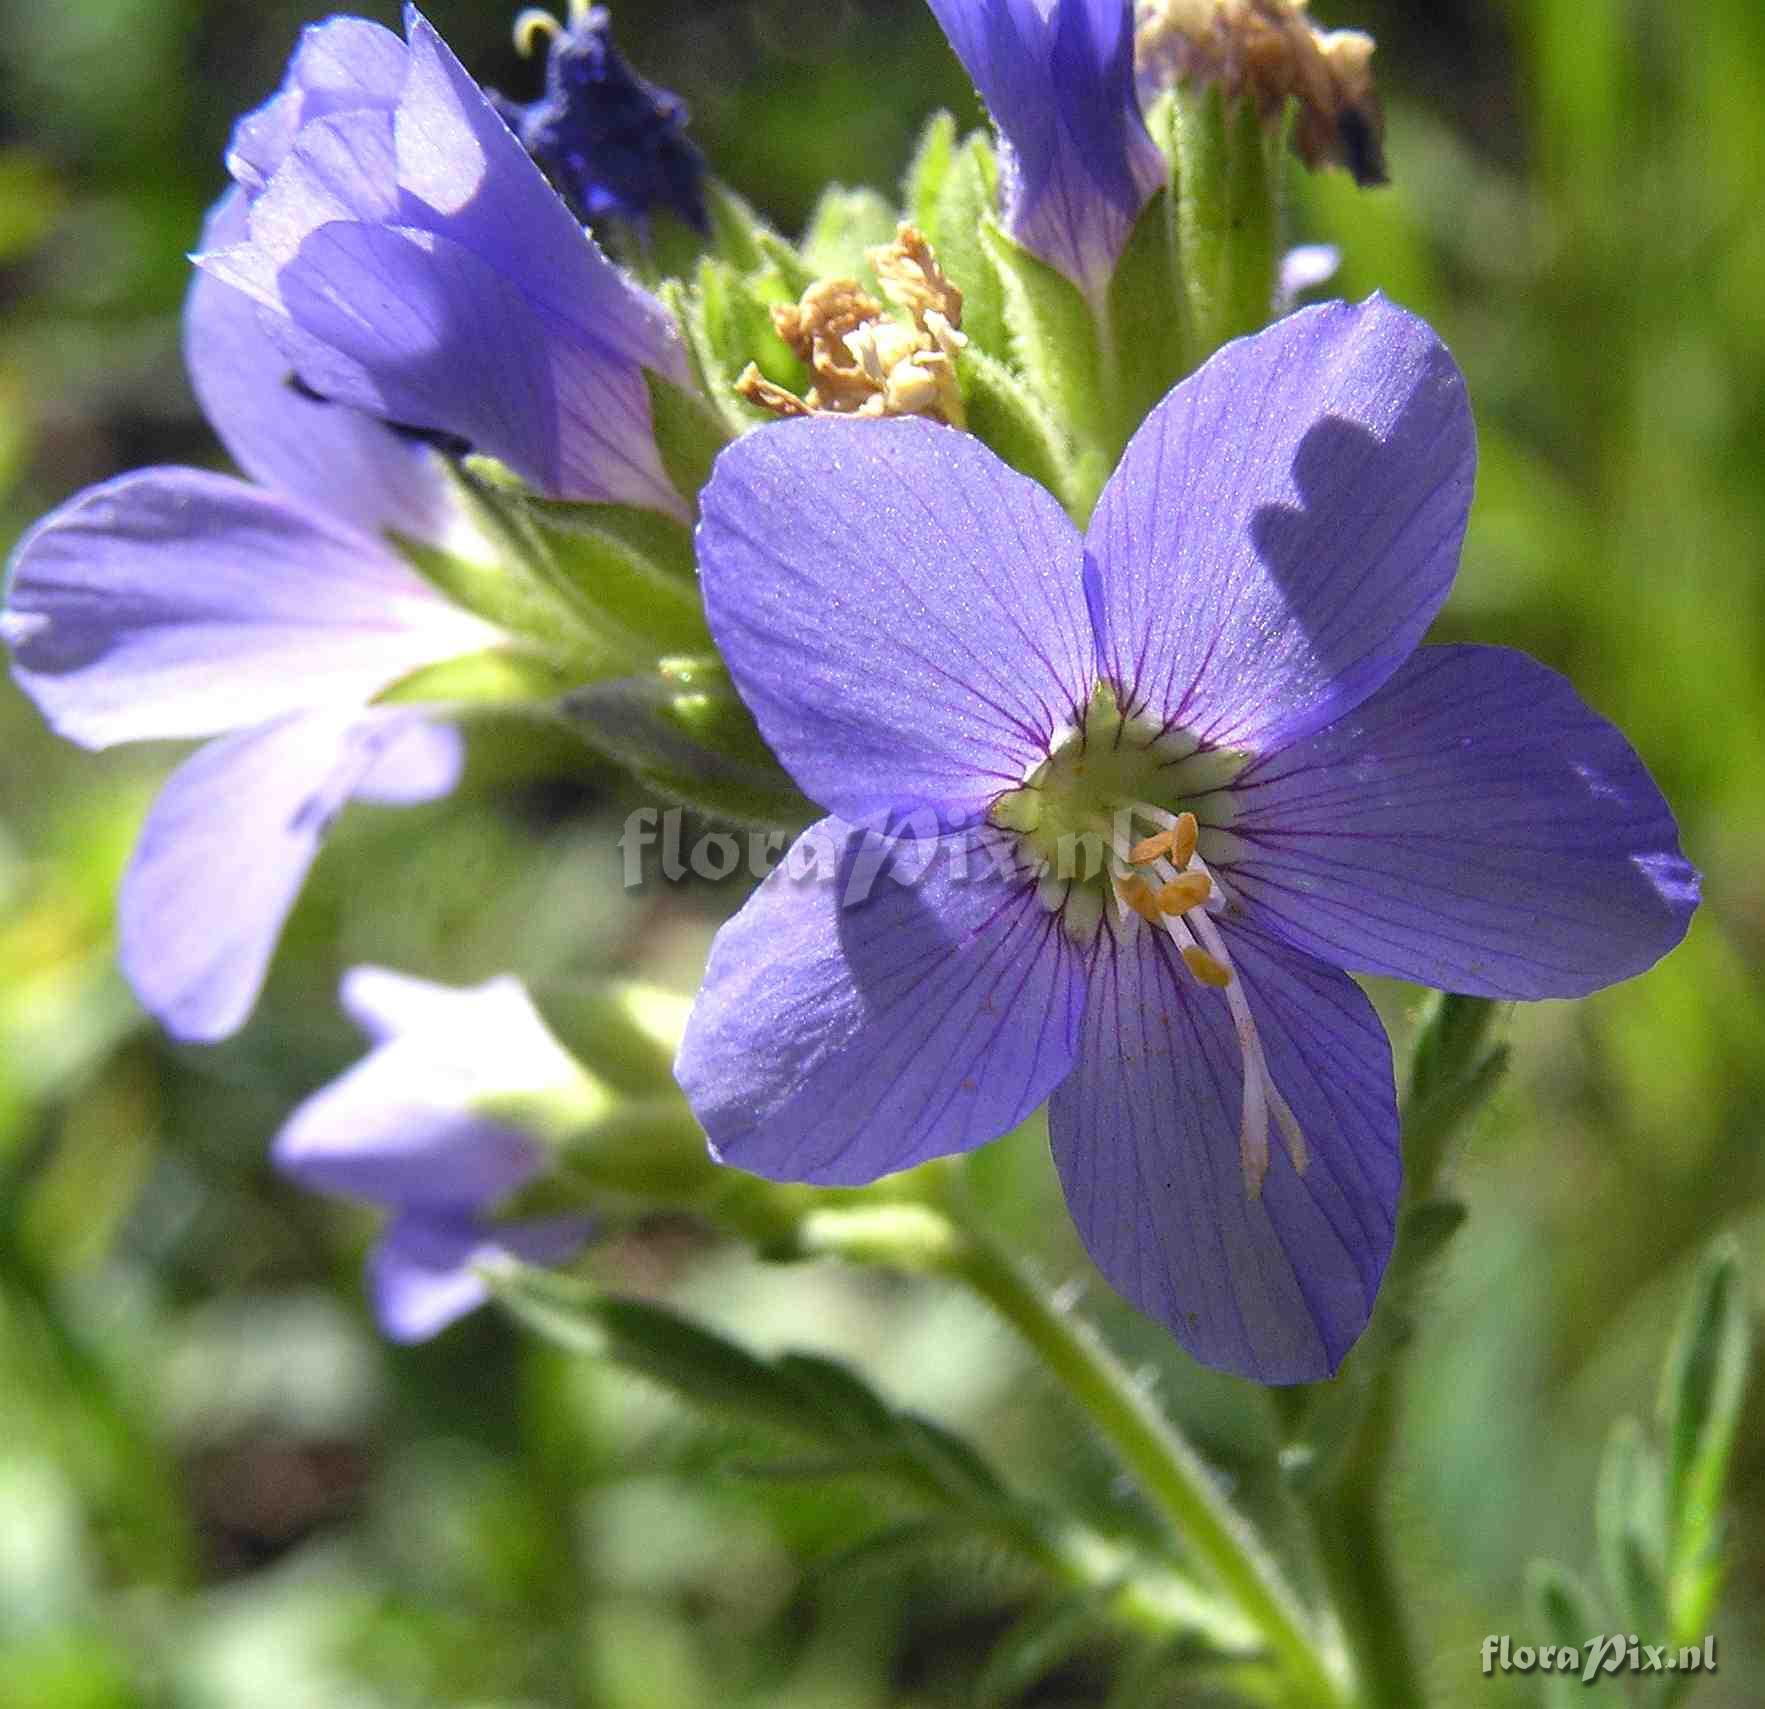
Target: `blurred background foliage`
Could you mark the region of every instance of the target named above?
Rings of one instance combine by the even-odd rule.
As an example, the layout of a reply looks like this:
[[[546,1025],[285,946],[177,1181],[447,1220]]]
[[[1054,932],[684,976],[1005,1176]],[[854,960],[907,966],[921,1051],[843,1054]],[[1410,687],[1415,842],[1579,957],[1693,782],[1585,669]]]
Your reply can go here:
[[[85,755],[55,740],[10,688],[0,701],[0,1695],[3,1709],[332,1705],[867,1706],[962,1703],[1017,1591],[983,1553],[903,1565],[840,1554],[880,1518],[867,1491],[741,1478],[721,1437],[639,1382],[542,1346],[486,1313],[422,1350],[382,1345],[362,1309],[358,1262],[372,1225],[279,1183],[264,1156],[278,1119],[356,1050],[332,998],[340,969],[368,959],[448,980],[620,968],[690,989],[729,892],[622,890],[612,839],[630,800],[618,778],[572,750],[477,751],[470,787],[445,805],[352,814],[317,871],[255,1022],[224,1048],[180,1051],[148,1025],[113,971],[112,904],[120,865],[169,752]],[[1419,1328],[1391,1503],[1422,1648],[1442,1703],[1527,1703],[1535,1687],[1478,1673],[1484,1633],[1540,1637],[1521,1600],[1530,1555],[1588,1562],[1597,1449],[1616,1414],[1650,1411],[1656,1371],[1694,1253],[1718,1227],[1737,1232],[1759,1288],[1765,1198],[1765,232],[1765,13],[1751,0],[1442,0],[1317,0],[1322,21],[1378,35],[1394,186],[1362,194],[1338,176],[1295,186],[1295,234],[1342,245],[1344,295],[1380,289],[1431,318],[1469,373],[1483,453],[1470,545],[1440,636],[1520,644],[1560,669],[1629,733],[1676,805],[1708,898],[1686,945],[1648,977],[1583,1004],[1534,1006],[1509,1023],[1517,1070],[1460,1171],[1472,1215]],[[0,4],[0,542],[79,486],[138,463],[216,460],[179,369],[177,311],[231,119],[271,90],[308,7],[205,0]],[[921,121],[940,105],[979,119],[967,82],[918,0],[652,0],[617,17],[630,58],[693,105],[697,138],[722,174],[792,231],[828,179],[893,188]],[[1131,1527],[1135,1500],[981,1309],[939,1288],[822,1268],[774,1270],[672,1223],[621,1235],[593,1263],[625,1289],[666,1296],[763,1348],[819,1347],[858,1362],[890,1397],[982,1437],[1014,1483]],[[1256,1511],[1270,1501],[1273,1419],[1263,1394],[1195,1367],[1096,1289],[1085,1300]],[[1693,1693],[1699,1706],[1756,1703],[1765,1657],[1765,1451],[1753,1408],[1733,1472],[1730,1585],[1716,1622],[1721,1672]],[[1085,1274],[1034,1125],[990,1153],[981,1174],[1002,1223],[1054,1279]],[[484,80],[527,94],[501,5],[432,0],[430,17]],[[1008,1702],[1101,1704],[1121,1658],[1099,1645]],[[1415,994],[1375,992],[1401,1039]]]

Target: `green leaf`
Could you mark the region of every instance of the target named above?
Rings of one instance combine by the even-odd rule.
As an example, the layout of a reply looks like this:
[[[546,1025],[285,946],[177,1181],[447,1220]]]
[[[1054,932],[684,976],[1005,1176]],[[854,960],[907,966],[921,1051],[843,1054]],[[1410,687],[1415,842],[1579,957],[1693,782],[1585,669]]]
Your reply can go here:
[[[1666,1362],[1659,1406],[1666,1445],[1666,1555],[1673,1642],[1696,1642],[1708,1628],[1723,1578],[1721,1510],[1727,1474],[1747,1386],[1752,1332],[1737,1243],[1729,1236],[1716,1242],[1703,1257],[1690,1298],[1682,1313]]]
[[[1429,1265],[1442,1253],[1466,1220],[1467,1208],[1460,1200],[1432,1199],[1410,1206],[1403,1214],[1400,1225],[1399,1238],[1403,1266],[1407,1272]]]
[[[527,1266],[507,1265],[490,1270],[486,1278],[496,1297],[528,1328],[569,1351],[611,1361],[720,1416],[815,1439],[821,1434],[813,1399],[773,1365],[662,1305],[603,1293],[585,1282]]]
[[[922,134],[901,186],[902,203],[907,215],[937,249],[939,242],[939,207],[941,195],[955,163],[958,133],[955,117],[946,111],[939,111],[929,120]]]
[[[1015,243],[989,218],[981,227],[982,241],[1004,287],[1006,320],[1013,361],[1054,420],[1059,422],[1076,446],[1068,487],[1058,494],[1082,526],[1113,463],[1114,426],[1096,324],[1083,296],[1068,280]]]
[[[972,343],[959,356],[957,372],[967,418],[967,430],[994,450],[1005,462],[1057,493],[1067,490],[1074,479],[1070,451],[1051,414],[1015,371]]]
[[[1432,999],[1417,1036],[1412,1058],[1409,1087],[1403,1105],[1403,1144],[1409,1191],[1419,1198],[1431,1192],[1450,1145],[1486,1105],[1505,1075],[1508,1059],[1507,1047],[1490,1041],[1508,1006],[1486,999],[1444,993]]]
[[[1120,260],[1109,290],[1109,326],[1113,371],[1120,376],[1118,438],[1123,445],[1144,417],[1188,371],[1184,335],[1184,311],[1174,191],[1158,192],[1141,213]]]
[[[866,253],[872,248],[889,244],[895,237],[900,215],[891,203],[875,189],[830,185],[821,195],[799,246],[804,261],[814,276],[856,278],[874,292],[877,288],[876,275]]]
[[[990,145],[977,133],[960,146],[938,191],[936,216],[926,232],[945,274],[959,287],[964,297],[962,329],[974,345],[1000,358],[1011,354],[1005,326],[1002,280],[981,235],[983,225],[994,219],[996,204],[996,170]]]
[[[1664,1576],[1663,1476],[1659,1458],[1650,1448],[1637,1421],[1623,1418],[1611,1431],[1602,1460],[1596,1493],[1595,1520],[1602,1579],[1623,1626],[1648,1641],[1661,1642],[1668,1632]]]
[[[1573,1648],[1581,1664],[1585,1662],[1587,1640],[1608,1633],[1612,1623],[1603,1613],[1589,1588],[1567,1568],[1548,1560],[1534,1560],[1527,1568],[1525,1589],[1526,1605],[1536,1630],[1536,1648],[1548,1645],[1559,1650]],[[1536,1674],[1548,1709],[1570,1709],[1570,1705],[1616,1705],[1625,1701],[1622,1687],[1611,1676],[1600,1674],[1586,1686],[1581,1683],[1579,1667]]]

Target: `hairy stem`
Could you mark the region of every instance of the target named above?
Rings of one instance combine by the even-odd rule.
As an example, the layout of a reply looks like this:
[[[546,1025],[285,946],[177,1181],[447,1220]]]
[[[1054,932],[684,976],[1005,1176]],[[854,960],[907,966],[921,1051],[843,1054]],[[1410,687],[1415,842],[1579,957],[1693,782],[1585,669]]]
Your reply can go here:
[[[940,1207],[950,1219],[950,1238],[923,1245],[923,1266],[961,1281],[989,1302],[1021,1335],[1046,1368],[1087,1415],[1180,1538],[1183,1548],[1256,1629],[1287,1675],[1293,1705],[1343,1706],[1349,1703],[1341,1663],[1299,1603],[1252,1529],[1224,1497],[1204,1462],[1093,1329],[1062,1308],[1004,1250],[973,1211],[959,1171],[940,1174]],[[823,1227],[823,1250],[837,1245]]]

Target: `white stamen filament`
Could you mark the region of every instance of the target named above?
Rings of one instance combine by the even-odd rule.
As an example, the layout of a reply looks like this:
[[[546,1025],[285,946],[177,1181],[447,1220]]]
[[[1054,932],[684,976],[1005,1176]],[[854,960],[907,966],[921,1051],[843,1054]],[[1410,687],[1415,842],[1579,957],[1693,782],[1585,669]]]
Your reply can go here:
[[[1231,976],[1221,989],[1228,1006],[1243,1061],[1244,1096],[1240,1132],[1240,1155],[1248,1197],[1259,1198],[1269,1164],[1268,1128],[1271,1117],[1281,1133],[1287,1154],[1297,1174],[1306,1172],[1310,1152],[1296,1116],[1274,1082],[1249,1003],[1224,940],[1211,915],[1227,905],[1223,889],[1197,851],[1180,871],[1165,854],[1139,868],[1156,876],[1161,887],[1171,884],[1184,872],[1199,873],[1210,880],[1207,901],[1175,915],[1158,911],[1158,924],[1180,947],[1201,951]],[[1112,838],[1118,880],[1143,882],[1128,861],[1129,840],[1119,834]],[[1169,831],[1175,831],[1179,816],[1137,802],[1131,811]]]

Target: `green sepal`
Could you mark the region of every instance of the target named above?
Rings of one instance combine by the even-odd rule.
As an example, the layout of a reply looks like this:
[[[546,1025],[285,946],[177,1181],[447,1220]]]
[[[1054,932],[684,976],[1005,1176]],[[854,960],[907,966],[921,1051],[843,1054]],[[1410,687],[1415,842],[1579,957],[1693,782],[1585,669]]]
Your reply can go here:
[[[1227,341],[1261,328],[1270,318],[1278,278],[1285,140],[1284,127],[1265,127],[1252,99],[1228,100],[1218,84],[1201,90],[1179,89],[1174,93],[1169,136],[1177,198],[1176,223],[1181,263],[1186,360],[1196,367]]]
[[[997,265],[982,238],[982,225],[995,219],[998,174],[991,146],[978,132],[959,146],[937,191],[933,218],[921,221],[921,227],[946,275],[963,293],[962,329],[973,345],[1002,358],[1012,353],[1005,323],[1005,296]]]
[[[742,272],[762,266],[763,258],[759,247],[762,234],[771,234],[771,228],[746,200],[719,179],[707,178],[703,186],[703,201],[711,225],[713,253],[718,258]]]
[[[673,486],[695,508],[716,456],[734,435],[729,422],[702,392],[682,389],[647,369],[643,371],[649,395],[653,433],[665,474]]]
[[[1596,1487],[1595,1525],[1602,1579],[1621,1624],[1647,1641],[1660,1642],[1668,1635],[1665,1583],[1665,1532],[1662,1465],[1635,1419],[1620,1419],[1608,1436]]]
[[[1019,246],[988,217],[981,225],[981,240],[996,269],[1004,289],[1006,321],[1014,362],[1053,418],[1063,425],[1075,446],[1068,486],[1058,494],[1082,526],[1114,462],[1116,427],[1095,320],[1082,294],[1063,276]]]
[[[504,630],[517,650],[575,681],[630,668],[633,656],[595,622],[592,610],[576,597],[523,514],[528,501],[523,492],[492,483],[474,469],[449,466],[452,494],[460,520],[446,546],[397,536],[394,541],[402,556],[432,585],[458,605]]]
[[[818,276],[798,250],[785,239],[772,232],[759,235],[758,242],[764,263],[763,271],[774,274],[783,285],[786,300],[798,299],[816,282]]]
[[[721,663],[712,656],[663,661],[649,672],[592,684],[563,698],[557,710],[583,740],[630,770],[665,797],[726,822],[789,831],[799,830],[819,815],[768,750]]]
[[[1020,376],[1007,365],[971,343],[957,359],[957,374],[967,416],[966,430],[984,442],[1009,464],[1058,494],[1069,490],[1074,480],[1071,452],[1052,416]]]
[[[901,196],[906,215],[936,246],[939,200],[956,160],[958,131],[955,117],[947,111],[939,111],[926,124],[902,182]]]
[[[1667,1454],[1665,1498],[1666,1557],[1671,1623],[1668,1637],[1679,1645],[1694,1642],[1708,1630],[1723,1578],[1721,1509],[1728,1470],[1746,1392],[1751,1348],[1751,1328],[1738,1247],[1731,1237],[1718,1240],[1703,1257],[1690,1297],[1678,1323],[1663,1374],[1659,1413]]]
[[[527,499],[521,507],[522,518],[550,564],[555,579],[567,589],[596,632],[616,643],[621,657],[648,663],[666,655],[708,648],[710,644],[697,585],[691,536],[681,524],[656,512],[626,506]]]
[[[900,218],[894,206],[875,189],[830,185],[819,198],[799,246],[802,259],[816,278],[851,277],[875,292],[878,279],[866,253],[872,248],[889,245],[895,237]]]
[[[730,432],[738,433],[771,418],[766,412],[744,402],[735,391],[735,383],[751,360],[768,379],[800,395],[811,382],[807,369],[777,334],[771,315],[772,305],[794,301],[798,294],[776,265],[767,264],[754,274],[743,274],[723,262],[707,259],[700,264],[690,289],[672,285],[662,293],[682,324],[700,383]]]
[[[1157,192],[1141,213],[1118,264],[1108,294],[1108,335],[1111,345],[1111,371],[1119,377],[1117,437],[1124,445],[1139,423],[1188,370],[1184,332],[1184,313],[1174,188]]]

